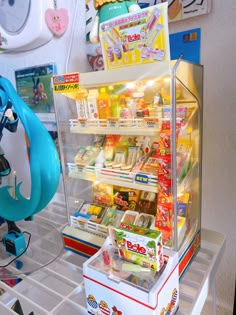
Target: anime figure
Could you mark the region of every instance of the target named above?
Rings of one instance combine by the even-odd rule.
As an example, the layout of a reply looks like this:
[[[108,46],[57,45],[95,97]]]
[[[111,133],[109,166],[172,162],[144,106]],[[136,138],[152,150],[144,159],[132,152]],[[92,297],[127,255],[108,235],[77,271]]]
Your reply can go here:
[[[0,75],[0,98],[1,104],[0,109],[4,108],[3,115],[1,120],[2,128],[17,128],[16,121],[18,116],[22,124],[29,142],[29,157],[30,155],[29,165],[31,184],[31,190],[27,198],[22,195],[20,190],[22,182],[18,183],[15,188],[15,196],[12,196],[10,192],[10,186],[6,186],[0,187],[0,217],[4,218],[7,221],[18,221],[29,218],[46,207],[56,192],[59,183],[60,175],[60,163],[58,153],[54,143],[48,131],[38,118],[19,96],[10,81]],[[5,175],[11,170],[7,169],[5,174],[2,170]],[[13,108],[15,109],[11,112],[7,110]],[[4,155],[1,160],[5,162]],[[15,122],[15,127],[13,126]]]
[[[2,89],[0,87],[0,113],[1,117],[0,124],[0,143],[3,136],[3,130],[4,128],[13,133],[17,132],[18,121],[19,121],[17,113],[12,110],[12,103],[7,99],[6,95]],[[7,176],[9,175],[11,171],[11,167],[8,161],[5,157],[4,155],[5,155],[3,150],[1,146],[0,147],[0,185],[2,182],[2,178],[3,176]],[[18,227],[16,226],[15,222],[6,220],[6,222],[8,226],[8,231],[13,231],[18,232],[20,231]],[[0,219],[0,226],[4,221],[2,217],[1,216]]]
[[[98,11],[93,23],[90,33],[89,38],[92,43],[98,43],[99,41],[99,25],[104,22],[111,19],[130,12],[134,12],[140,10],[140,6],[134,1],[124,0],[94,0],[94,6],[97,11]]]
[[[6,98],[5,94],[1,88],[0,89],[0,114],[1,118],[0,123],[0,143],[3,135],[3,130],[4,128],[13,133],[17,131],[18,121],[18,116],[12,109],[12,105],[10,101]],[[0,177],[9,175],[11,171],[11,168],[9,163],[7,159],[5,158],[3,149],[2,149],[0,145]]]

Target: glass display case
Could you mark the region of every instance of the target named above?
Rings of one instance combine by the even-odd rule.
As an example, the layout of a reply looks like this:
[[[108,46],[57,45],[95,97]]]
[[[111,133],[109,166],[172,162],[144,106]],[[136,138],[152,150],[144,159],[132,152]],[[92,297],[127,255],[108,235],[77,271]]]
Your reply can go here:
[[[85,73],[75,73],[53,76],[53,84],[61,163],[63,172],[68,223],[63,232],[65,247],[88,257],[96,253],[102,246],[108,234],[112,239],[114,230],[123,223],[148,229],[160,231],[164,250],[168,252],[177,252],[179,259],[179,276],[183,273],[189,262],[200,246],[201,210],[201,143],[203,70],[202,66],[193,64],[180,59],[172,62],[162,62],[104,71]]]

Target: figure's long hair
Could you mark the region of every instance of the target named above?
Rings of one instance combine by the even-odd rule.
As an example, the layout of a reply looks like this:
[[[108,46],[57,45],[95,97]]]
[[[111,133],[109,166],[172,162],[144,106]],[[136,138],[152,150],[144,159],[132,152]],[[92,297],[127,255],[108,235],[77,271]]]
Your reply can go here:
[[[29,198],[25,198],[20,191],[20,187],[22,183],[17,184],[16,189],[16,198],[14,199],[9,192],[9,186],[0,187],[0,216],[7,220],[14,221],[22,220],[42,210],[50,202],[56,191],[58,186],[60,175],[60,164],[57,150],[51,137],[47,130],[38,118],[19,96],[10,82],[10,81],[3,77],[0,77],[0,86],[7,96],[13,105],[14,109],[23,125],[29,141],[30,149],[30,160],[31,192]]]

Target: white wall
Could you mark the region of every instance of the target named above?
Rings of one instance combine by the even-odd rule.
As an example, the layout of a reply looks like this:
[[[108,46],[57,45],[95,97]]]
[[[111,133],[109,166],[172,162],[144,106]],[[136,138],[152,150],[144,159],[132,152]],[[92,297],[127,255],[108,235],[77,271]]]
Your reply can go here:
[[[235,227],[236,219],[236,187],[235,183],[236,173],[235,161],[236,145],[236,109],[235,104],[236,43],[235,39],[236,21],[236,1],[232,0],[223,1],[219,0],[212,0],[212,9],[210,14],[179,22],[171,23],[170,28],[170,33],[201,27],[202,36],[201,47],[201,62],[204,66],[204,108],[203,131],[203,189],[202,212],[202,226],[214,230],[224,233],[227,239],[226,249],[220,265],[216,280],[217,288],[218,315],[232,315],[236,264],[236,231]],[[8,77],[14,84],[14,70],[24,67],[43,64],[52,61],[57,63],[59,73],[65,72],[65,65],[71,33],[71,26],[61,39],[55,39],[43,47],[27,53],[14,55],[0,54],[0,75]],[[84,19],[84,1],[78,0],[80,4],[77,13],[72,49],[68,71],[85,71],[89,69],[85,56],[84,37],[85,32]],[[67,7],[70,12],[70,21],[72,22],[75,5],[75,1],[60,0],[60,7]],[[24,172],[24,153],[18,145],[17,154],[21,168],[19,172]],[[211,314],[211,307],[207,304],[204,309],[204,314]]]
[[[10,80],[15,87],[15,70],[37,65],[41,65],[52,62],[56,63],[58,73],[62,73],[76,71],[85,72],[90,70],[85,53],[85,8],[84,1],[80,0],[73,0],[69,1],[61,0],[58,3],[58,9],[63,8],[67,8],[70,19],[68,28],[65,34],[59,38],[54,37],[50,42],[39,48],[22,53],[12,54],[0,54],[0,75],[4,76]],[[28,165],[26,162],[26,149],[24,145],[24,129],[19,125],[17,132],[17,136],[6,131],[4,131],[4,136],[1,142],[1,145],[4,149],[6,156],[10,163],[12,168],[17,171],[18,182],[23,180],[22,189],[22,193],[27,197],[30,193],[30,180],[28,175],[29,171]],[[14,152],[17,152],[17,159],[16,161]],[[53,1],[51,0],[51,8],[53,8]]]
[[[236,43],[235,39],[236,21],[236,0],[230,0],[223,1],[219,0],[212,0],[212,6],[211,13],[203,16],[183,21],[170,24],[170,33],[178,32],[188,29],[196,28],[200,27],[202,36],[201,45],[201,62],[204,66],[204,100],[203,123],[203,178],[202,187],[203,191],[202,208],[202,226],[225,234],[227,240],[225,253],[222,259],[216,279],[217,291],[218,314],[232,315],[236,265],[236,231],[235,227],[236,221],[236,187],[235,183],[236,173],[235,159],[236,149],[236,99],[235,95],[236,91],[235,77],[236,71]],[[204,314],[213,314],[207,305],[204,310]]]

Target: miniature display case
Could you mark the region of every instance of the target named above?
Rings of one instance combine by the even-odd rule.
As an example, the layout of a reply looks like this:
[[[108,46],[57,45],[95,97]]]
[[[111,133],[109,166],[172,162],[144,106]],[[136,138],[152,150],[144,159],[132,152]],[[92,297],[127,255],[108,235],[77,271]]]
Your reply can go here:
[[[165,257],[178,253],[179,269],[180,277],[200,246],[201,194],[201,149],[202,97],[203,71],[202,67],[180,59],[176,61],[148,64],[117,69],[86,73],[75,73],[53,76],[53,83],[61,163],[63,172],[68,219],[68,223],[63,232],[65,247],[87,257],[94,255],[102,247],[109,232],[119,227],[122,222],[136,226],[160,231]]]
[[[63,74],[53,77],[53,84],[61,161],[64,179],[65,194],[68,217],[68,225],[63,229],[64,247],[89,258],[83,265],[83,272],[88,312],[92,314],[131,314],[136,306],[144,315],[165,314],[173,314],[177,311],[179,302],[179,279],[200,247],[201,181],[201,135],[202,113],[202,66],[192,64],[180,59],[176,61],[141,65],[96,72]]]

